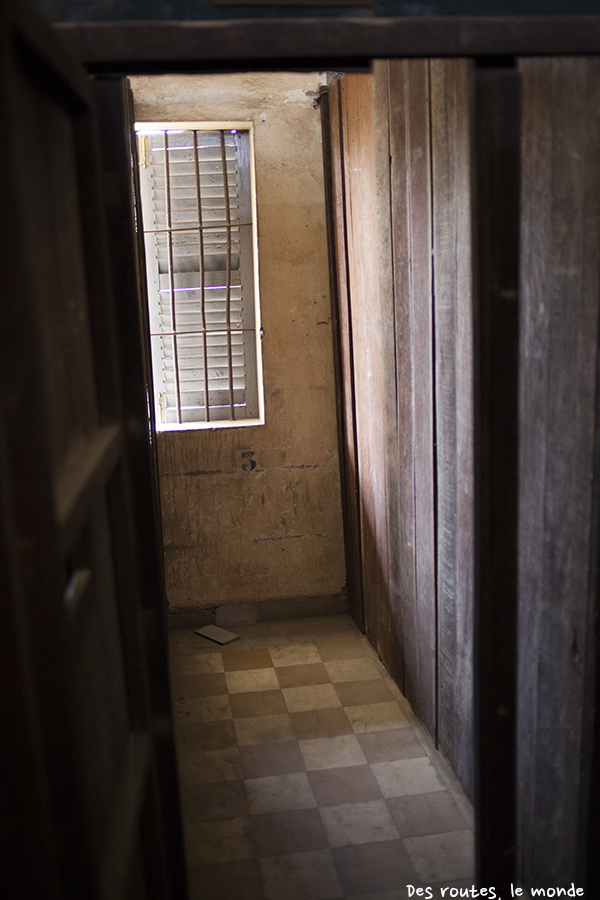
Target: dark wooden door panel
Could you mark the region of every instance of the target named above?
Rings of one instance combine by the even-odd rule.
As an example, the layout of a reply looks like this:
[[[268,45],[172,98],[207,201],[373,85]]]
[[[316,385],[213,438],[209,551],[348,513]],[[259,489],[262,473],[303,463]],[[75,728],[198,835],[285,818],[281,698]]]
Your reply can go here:
[[[118,337],[119,324],[137,319],[137,291],[130,292],[122,315],[111,287],[93,103],[88,76],[57,52],[42,23],[19,4],[7,3],[1,11],[0,114],[3,149],[0,256],[4,326],[0,371],[0,479],[2,559],[7,653],[2,660],[2,686],[22,755],[32,766],[24,769],[12,745],[2,757],[4,777],[12,791],[2,808],[8,830],[15,833],[15,853],[7,865],[22,886],[15,895],[112,900],[127,896],[168,898],[185,896],[180,833],[176,798],[165,817],[160,791],[177,794],[168,691],[163,602],[159,578],[141,602],[144,557],[156,573],[148,429],[138,327],[128,335],[136,365],[123,365],[127,355]],[[134,443],[145,443],[146,469],[131,475]],[[145,534],[140,535],[134,508],[144,489],[147,493]],[[150,665],[160,683],[159,703],[152,701],[148,686]],[[159,879],[154,862],[162,854],[166,861]],[[144,627],[155,634],[152,649],[144,639]],[[31,866],[31,854],[39,847],[40,865]],[[153,543],[142,552],[139,540],[151,536]],[[132,226],[128,245],[135,246]]]
[[[593,58],[521,59],[523,106],[520,398],[519,625],[518,805],[520,872],[524,885],[571,883],[584,875],[577,867],[581,804],[585,802],[581,778],[586,656],[591,646],[586,639],[590,620],[590,567],[593,559],[592,532],[594,463],[598,349],[600,213],[600,60]]]

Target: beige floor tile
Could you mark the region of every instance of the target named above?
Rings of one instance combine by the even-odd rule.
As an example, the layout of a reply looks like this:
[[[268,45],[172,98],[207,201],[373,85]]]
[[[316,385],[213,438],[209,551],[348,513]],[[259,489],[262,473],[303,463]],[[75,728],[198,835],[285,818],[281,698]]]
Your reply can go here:
[[[258,716],[233,720],[238,742],[242,746],[274,742],[295,740],[295,735],[289,714]]]
[[[308,771],[349,766],[363,765],[367,762],[355,735],[339,735],[334,737],[299,740],[299,745]]]
[[[174,656],[171,663],[171,670],[173,675],[202,674],[207,674],[222,673],[224,670],[222,658],[220,653],[208,653],[202,654],[179,656]]]
[[[344,707],[355,733],[365,733],[369,732],[396,729],[404,726],[408,727],[408,721],[395,701],[388,702]]]
[[[228,694],[200,698],[192,698],[175,701],[174,706],[174,716],[176,724],[206,722],[230,719],[233,717]]]
[[[256,850],[249,816],[223,820],[190,824],[184,828],[184,835],[188,865],[192,866],[210,863],[219,863],[236,860],[249,859],[256,855]]]
[[[399,835],[384,800],[374,800],[352,803],[322,808],[320,813],[331,847],[337,847],[399,839]]]
[[[472,878],[474,874],[474,853],[473,836],[470,830],[414,837],[404,839],[404,843],[415,868],[422,882],[426,884]]]
[[[234,780],[238,780],[243,777],[240,760],[238,747],[225,748],[227,749],[182,752],[178,752],[178,765],[180,781],[184,784],[197,784],[205,782],[216,782]]]
[[[256,815],[293,810],[315,808],[317,804],[306,772],[293,773],[250,779],[246,779],[246,788],[251,815]]]
[[[371,660],[367,658],[358,659],[336,660],[325,663],[326,668],[333,683],[359,681],[371,681],[381,677],[377,669]]]
[[[306,645],[295,645],[278,649],[271,649],[271,655],[274,667],[285,667],[295,665],[302,665],[316,663],[321,663],[321,658],[315,646],[311,644]]]
[[[307,686],[287,688],[283,689],[283,695],[289,712],[293,713],[311,710],[341,707],[341,702],[332,684],[319,684]]]
[[[391,761],[371,764],[371,768],[384,797],[393,797],[426,793],[445,790],[446,788],[428,757],[417,758]]]
[[[260,863],[267,900],[333,900],[344,896],[330,850],[319,850],[261,859]]]
[[[276,674],[273,668],[260,668],[246,671],[229,671],[225,673],[225,677],[229,693],[252,692],[266,690],[279,690],[279,684]]]

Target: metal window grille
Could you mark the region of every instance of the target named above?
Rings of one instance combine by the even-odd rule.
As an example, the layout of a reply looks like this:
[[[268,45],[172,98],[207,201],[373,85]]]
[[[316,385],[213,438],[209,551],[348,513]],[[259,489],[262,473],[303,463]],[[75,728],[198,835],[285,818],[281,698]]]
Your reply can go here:
[[[219,127],[168,124],[138,126],[143,222],[146,255],[153,376],[158,430],[168,430],[262,422],[262,397],[256,255],[256,235],[252,183],[251,135],[248,125]]]

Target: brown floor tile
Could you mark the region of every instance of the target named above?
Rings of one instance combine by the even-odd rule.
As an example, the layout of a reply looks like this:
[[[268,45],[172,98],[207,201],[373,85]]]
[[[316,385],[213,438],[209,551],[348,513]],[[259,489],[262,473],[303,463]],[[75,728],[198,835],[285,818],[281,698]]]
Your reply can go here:
[[[310,710],[289,714],[295,734],[298,739],[304,739],[354,733],[353,729],[343,708]]]
[[[219,750],[234,747],[237,741],[233,720],[224,720],[220,721],[204,722],[180,725],[176,730],[176,743],[179,751]]]
[[[268,649],[255,649],[257,650],[224,651],[222,655],[224,671],[236,671],[261,668],[269,668],[274,666]]]
[[[348,706],[392,701],[394,698],[383,679],[378,677],[372,681],[360,681],[336,683],[334,686],[343,706]]]
[[[419,885],[420,882],[406,850],[400,840],[380,842],[335,848],[332,852],[340,880],[347,896],[364,893],[399,889],[407,884]]]
[[[180,782],[187,785],[194,785],[209,782],[221,782],[227,780],[237,781],[241,779],[243,775],[239,759],[239,752],[237,747],[231,747],[221,750],[214,750],[204,751],[200,750],[188,751],[178,750],[178,766]]]
[[[246,778],[252,778],[305,771],[305,765],[297,741],[289,742],[274,743],[240,747],[239,752],[243,773]]]
[[[293,665],[276,668],[276,673],[281,687],[284,688],[304,686],[329,683],[330,679],[326,669],[323,663],[313,663],[311,664]]]
[[[365,765],[313,771],[308,773],[310,783],[319,806],[330,806],[382,798],[379,787],[369,767]]]
[[[364,733],[356,735],[369,763],[375,763],[426,756],[426,752],[410,727],[390,730]]]
[[[370,657],[369,652],[364,643],[360,639],[351,637],[335,640],[329,638],[316,638],[315,643],[323,662],[354,659]]]
[[[287,707],[281,690],[266,690],[262,691],[231,694],[229,698],[233,717],[238,718],[272,715],[287,713]]]
[[[235,818],[249,815],[249,810],[244,781],[238,780],[187,786],[183,786],[181,792],[181,798],[183,819],[185,824],[222,819]]]
[[[425,794],[388,798],[387,804],[399,832],[402,837],[420,836],[430,834],[464,830],[469,828],[462,814],[449,793],[445,791]]]
[[[228,690],[225,676],[222,672],[213,674],[195,675],[185,675],[173,677],[173,695],[176,699],[228,694]]]
[[[189,889],[189,900],[243,900],[266,900],[262,887],[262,881],[258,860],[241,860],[231,862],[191,867],[188,871]]]
[[[259,857],[276,856],[325,848],[329,846],[327,836],[318,809],[302,809],[261,815],[252,817],[252,824]]]
[[[269,900],[331,900],[344,897],[331,852],[328,848],[315,851],[308,851],[275,857],[260,858],[260,865],[266,894]]]
[[[184,827],[184,836],[187,862],[189,866],[204,865],[256,858],[256,848],[249,816],[189,824]]]

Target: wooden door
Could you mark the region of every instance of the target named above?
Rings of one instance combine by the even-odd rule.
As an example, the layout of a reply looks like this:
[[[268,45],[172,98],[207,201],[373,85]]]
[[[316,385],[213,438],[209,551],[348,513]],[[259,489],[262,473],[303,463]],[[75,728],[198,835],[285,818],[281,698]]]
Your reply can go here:
[[[7,3],[0,14],[0,124],[3,153],[0,189],[3,346],[0,356],[0,574],[2,589],[0,632],[1,686],[4,710],[2,833],[5,841],[3,884],[18,897],[73,898],[185,897],[185,884],[167,671],[166,630],[153,502],[152,467],[140,344],[131,200],[121,106],[112,104],[113,139],[101,173],[90,82],[84,71],[59,52],[43,23],[20,4]],[[110,245],[103,222],[108,210],[113,232]],[[110,257],[120,238],[120,257]]]

